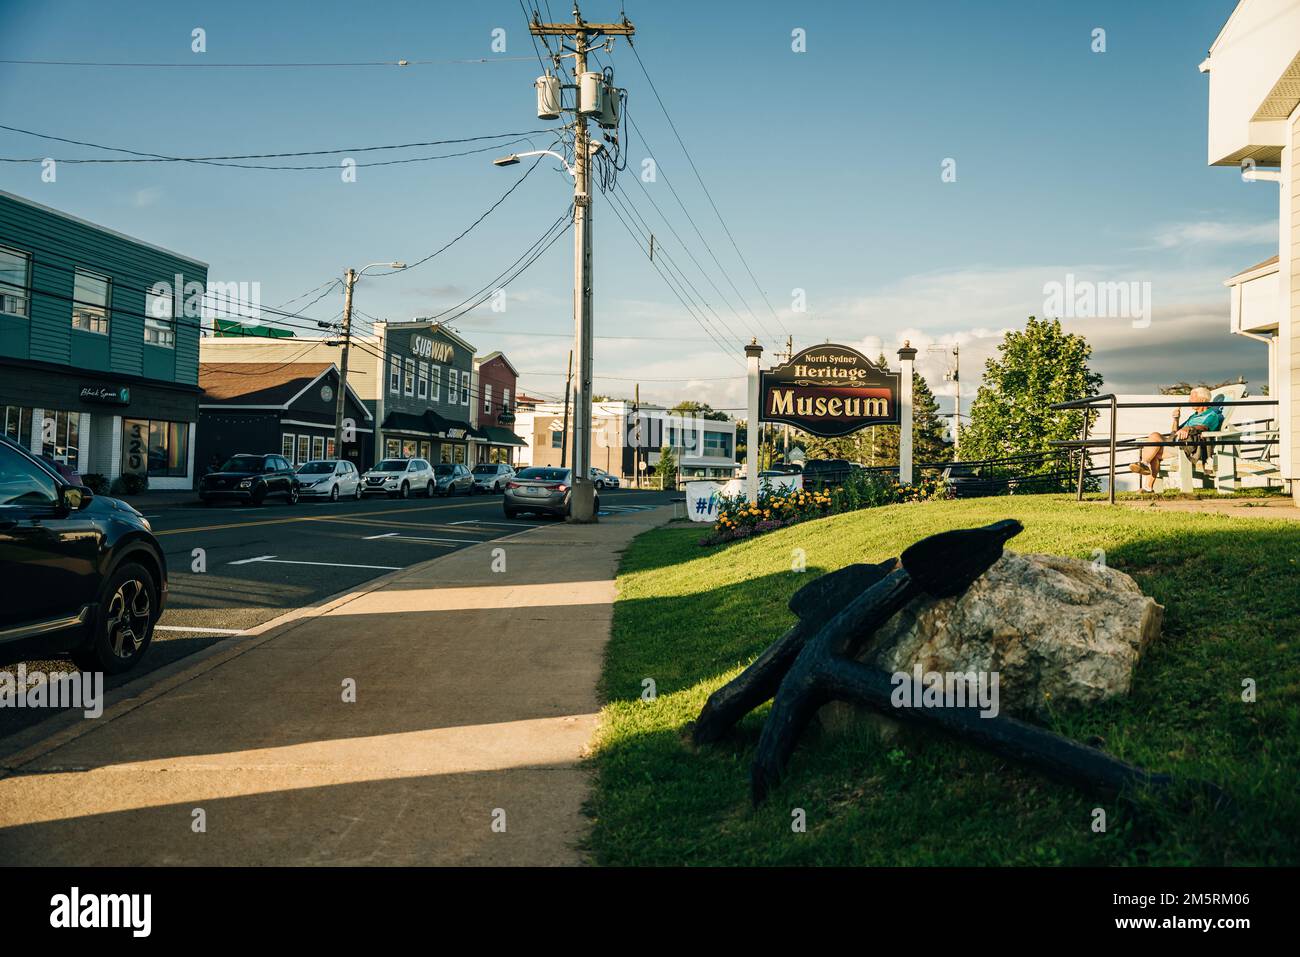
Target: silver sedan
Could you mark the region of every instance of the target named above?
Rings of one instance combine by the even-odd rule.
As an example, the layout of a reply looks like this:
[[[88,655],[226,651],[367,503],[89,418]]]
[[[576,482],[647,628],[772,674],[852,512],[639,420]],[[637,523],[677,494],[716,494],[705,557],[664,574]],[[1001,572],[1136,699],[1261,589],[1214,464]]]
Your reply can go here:
[[[522,512],[527,512],[564,517],[569,513],[572,490],[572,471],[567,468],[543,467],[529,467],[520,471],[507,482],[503,496],[503,510],[506,518],[514,518]],[[595,497],[595,510],[600,511],[599,496]]]

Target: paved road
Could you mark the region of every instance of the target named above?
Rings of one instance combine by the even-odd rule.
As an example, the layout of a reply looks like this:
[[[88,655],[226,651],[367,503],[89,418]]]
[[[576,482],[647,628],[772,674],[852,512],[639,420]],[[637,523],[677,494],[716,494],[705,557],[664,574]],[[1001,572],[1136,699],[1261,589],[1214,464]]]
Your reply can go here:
[[[556,520],[529,516],[506,520],[499,496],[483,496],[403,500],[369,497],[362,501],[269,503],[259,508],[238,505],[141,507],[165,552],[169,571],[170,599],[145,660],[129,675],[105,682],[110,688],[295,609],[307,606],[397,569],[477,543]],[[656,507],[674,496],[666,493],[624,489],[601,492],[602,509],[608,514]],[[0,737],[37,722],[51,712],[47,711],[0,708]],[[76,667],[67,661],[27,662],[28,670],[69,671]]]

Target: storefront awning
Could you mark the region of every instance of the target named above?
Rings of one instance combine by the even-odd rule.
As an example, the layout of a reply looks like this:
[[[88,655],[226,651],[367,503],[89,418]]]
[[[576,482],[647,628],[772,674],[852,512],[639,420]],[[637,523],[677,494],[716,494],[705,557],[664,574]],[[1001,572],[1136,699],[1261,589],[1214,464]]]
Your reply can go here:
[[[498,426],[482,426],[478,431],[483,433],[485,441],[492,445],[524,446],[528,443],[509,429]]]
[[[454,441],[463,441],[471,437],[478,437],[478,433],[466,422],[447,419],[430,409],[421,414],[408,413],[396,411],[389,412],[385,417],[381,427],[384,431],[410,433],[435,439],[444,439]]]

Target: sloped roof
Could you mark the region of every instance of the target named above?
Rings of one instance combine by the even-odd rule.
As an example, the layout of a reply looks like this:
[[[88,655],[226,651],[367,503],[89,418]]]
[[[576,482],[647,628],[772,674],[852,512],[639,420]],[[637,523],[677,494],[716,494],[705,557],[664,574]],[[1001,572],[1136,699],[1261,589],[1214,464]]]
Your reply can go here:
[[[252,362],[248,363],[199,363],[199,383],[205,394],[203,401],[207,403],[224,403],[248,405],[285,405],[325,371],[333,367],[332,363],[301,363]]]

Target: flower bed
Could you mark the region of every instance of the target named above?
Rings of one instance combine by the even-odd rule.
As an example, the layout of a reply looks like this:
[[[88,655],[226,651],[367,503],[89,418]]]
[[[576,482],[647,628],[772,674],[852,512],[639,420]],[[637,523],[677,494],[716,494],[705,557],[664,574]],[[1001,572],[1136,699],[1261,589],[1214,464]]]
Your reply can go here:
[[[699,544],[709,546],[730,542],[823,516],[883,505],[950,498],[952,492],[941,479],[927,478],[916,484],[902,485],[895,479],[867,473],[854,473],[840,486],[823,489],[804,489],[770,485],[766,480],[761,484],[756,501],[751,503],[743,493],[720,499],[718,519]]]

